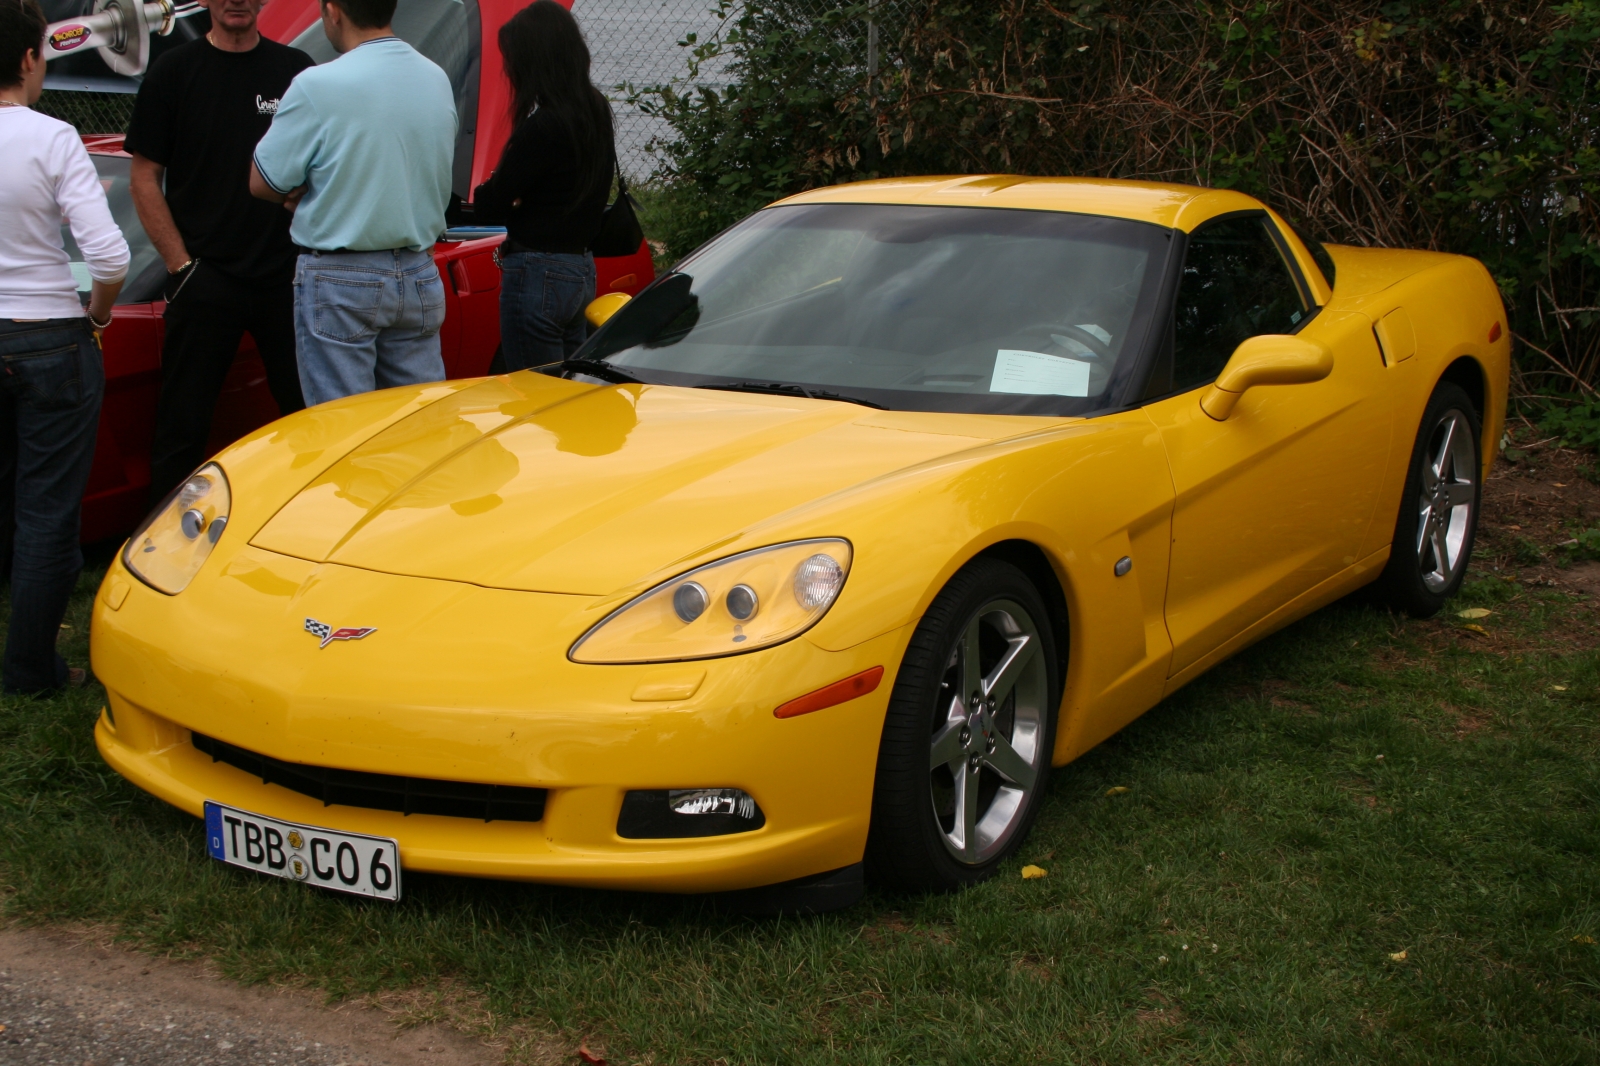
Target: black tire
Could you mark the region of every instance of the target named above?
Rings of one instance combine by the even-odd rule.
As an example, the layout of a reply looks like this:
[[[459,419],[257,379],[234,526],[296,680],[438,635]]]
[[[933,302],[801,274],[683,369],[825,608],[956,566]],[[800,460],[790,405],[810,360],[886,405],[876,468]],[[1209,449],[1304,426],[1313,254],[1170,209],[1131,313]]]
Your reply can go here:
[[[1389,561],[1372,588],[1379,601],[1416,618],[1433,617],[1459,589],[1470,563],[1481,499],[1481,416],[1464,390],[1449,381],[1438,384],[1424,411],[1407,470]],[[1432,485],[1433,471],[1442,455],[1447,469]],[[1449,515],[1442,523],[1431,519],[1439,512]],[[1464,445],[1457,435],[1464,429],[1470,437]]]
[[[1024,841],[1047,789],[1061,687],[1057,646],[1045,600],[1022,571],[1003,561],[979,558],[958,572],[938,595],[915,629],[899,670],[885,720],[877,765],[871,823],[865,857],[867,877],[877,885],[907,891],[950,891],[984,880]],[[972,639],[979,646],[977,674],[965,670]],[[993,694],[991,699],[953,701],[965,689]],[[967,781],[975,782],[971,807],[962,806]],[[937,752],[953,754],[951,762],[932,765]],[[1014,657],[1009,672],[998,668],[1008,654]]]

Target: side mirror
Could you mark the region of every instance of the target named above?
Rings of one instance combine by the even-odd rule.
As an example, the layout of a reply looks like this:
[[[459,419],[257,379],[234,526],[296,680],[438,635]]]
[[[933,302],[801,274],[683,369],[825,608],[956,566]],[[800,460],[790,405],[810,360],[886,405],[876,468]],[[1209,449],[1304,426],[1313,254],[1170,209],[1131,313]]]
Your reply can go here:
[[[631,299],[627,293],[613,292],[598,297],[589,303],[585,310],[585,317],[591,328],[597,329],[601,326]]]
[[[1296,384],[1320,381],[1332,372],[1334,361],[1332,351],[1325,346],[1293,336],[1268,334],[1251,337],[1240,344],[1213,385],[1200,398],[1201,410],[1217,421],[1226,420],[1245,391],[1254,386]]]

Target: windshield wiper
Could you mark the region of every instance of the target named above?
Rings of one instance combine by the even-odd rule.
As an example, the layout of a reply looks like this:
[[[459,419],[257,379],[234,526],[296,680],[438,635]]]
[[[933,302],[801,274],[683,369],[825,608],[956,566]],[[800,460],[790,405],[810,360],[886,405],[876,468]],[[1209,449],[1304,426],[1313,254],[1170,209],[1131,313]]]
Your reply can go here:
[[[641,380],[607,363],[595,360],[583,359],[565,359],[558,364],[561,370],[582,373],[616,384],[645,383]]]
[[[697,388],[740,392],[769,393],[773,392],[803,396],[807,398],[847,402],[879,410],[887,410],[885,406],[869,400],[828,390],[809,388],[794,383],[772,382],[751,382],[747,381],[698,385]]]

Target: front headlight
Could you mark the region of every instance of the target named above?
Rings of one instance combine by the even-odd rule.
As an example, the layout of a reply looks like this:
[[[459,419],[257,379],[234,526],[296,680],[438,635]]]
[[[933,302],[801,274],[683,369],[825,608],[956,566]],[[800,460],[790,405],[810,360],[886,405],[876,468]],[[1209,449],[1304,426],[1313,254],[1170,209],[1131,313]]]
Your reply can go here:
[[[799,635],[820,620],[839,595],[850,567],[852,552],[848,541],[830,538],[792,542],[738,554],[677,576],[628,602],[598,623],[574,644],[568,656],[579,663],[629,663],[688,660],[732,655],[771,646]]]
[[[129,541],[123,552],[123,562],[127,569],[151,587],[169,595],[181,592],[195,576],[224,530],[231,508],[231,494],[224,471],[215,463],[207,463],[189,477],[165,503],[150,515]]]

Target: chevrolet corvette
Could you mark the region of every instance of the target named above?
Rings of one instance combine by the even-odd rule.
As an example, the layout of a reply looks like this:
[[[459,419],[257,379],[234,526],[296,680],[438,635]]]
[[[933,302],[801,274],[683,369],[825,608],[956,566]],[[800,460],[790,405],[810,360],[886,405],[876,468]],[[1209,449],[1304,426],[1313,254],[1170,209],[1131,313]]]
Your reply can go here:
[[[866,880],[908,891],[951,890],[989,877],[1019,848],[1051,775],[1216,662],[1357,588],[1415,616],[1435,613],[1460,586],[1472,549],[1480,489],[1504,415],[1510,345],[1497,286],[1476,260],[1429,252],[1322,246],[1243,193],[1130,181],[989,176],[887,180],[815,190],[755,212],[631,298],[603,295],[589,310],[598,330],[571,361],[528,372],[354,396],[266,425],[208,462],[134,534],[106,577],[93,609],[92,662],[109,695],[96,740],[108,763],[140,787],[203,819],[215,859],[339,890],[395,899],[404,870],[683,893],[742,891],[804,910],[848,904]]]

